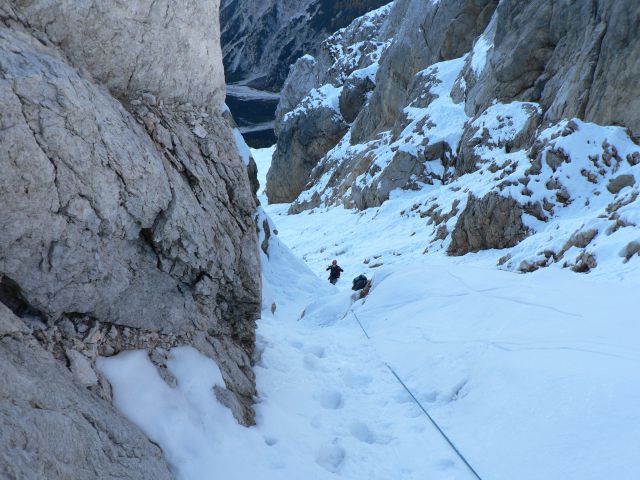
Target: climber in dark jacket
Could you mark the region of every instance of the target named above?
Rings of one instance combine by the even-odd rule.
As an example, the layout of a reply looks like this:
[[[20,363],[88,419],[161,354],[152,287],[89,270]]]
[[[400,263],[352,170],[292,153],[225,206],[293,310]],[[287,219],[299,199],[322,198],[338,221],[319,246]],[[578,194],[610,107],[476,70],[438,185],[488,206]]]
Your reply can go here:
[[[331,265],[325,270],[329,271],[330,269],[330,274],[329,279],[330,283],[334,285],[336,284],[340,276],[340,273],[344,271],[341,267],[337,265],[337,260],[333,260]]]

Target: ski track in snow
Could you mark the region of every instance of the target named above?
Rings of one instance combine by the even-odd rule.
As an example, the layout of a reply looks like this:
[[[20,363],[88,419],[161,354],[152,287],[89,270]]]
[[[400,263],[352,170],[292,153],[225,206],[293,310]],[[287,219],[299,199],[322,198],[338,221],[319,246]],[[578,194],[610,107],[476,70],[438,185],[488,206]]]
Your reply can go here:
[[[459,276],[455,275],[451,272],[446,273],[458,281],[462,285],[474,293],[497,299],[534,307],[550,310],[564,315],[576,317],[580,317],[581,315],[565,311],[551,306],[510,297],[493,295],[485,295],[487,291],[495,291],[497,288],[486,289],[482,290],[475,289],[470,286]]]
[[[335,209],[287,217],[286,206],[267,206],[280,235],[272,237],[268,258],[263,255],[263,316],[258,325],[255,373],[259,393],[256,406],[257,426],[246,429],[235,424],[229,411],[216,402],[210,387],[223,384],[218,368],[194,350],[177,349],[168,367],[179,385],[170,389],[140,351],[102,360],[99,365],[113,385],[115,405],[161,446],[179,479],[323,479],[374,480],[473,479],[472,475],[390,371],[389,365],[485,480],[635,479],[640,465],[636,452],[640,437],[636,422],[640,393],[640,357],[634,286],[592,278],[557,269],[521,275],[488,268],[495,257],[471,256],[461,259],[427,256],[408,242],[408,232],[399,219],[396,231],[385,218],[398,215],[387,206],[374,213],[386,227],[383,239],[372,237],[363,216]],[[350,280],[363,271],[373,280],[373,289],[365,301],[352,299]],[[346,272],[336,287],[327,284],[325,268],[336,255]],[[273,149],[253,151],[262,187]],[[282,239],[300,256],[307,259],[308,267],[285,246]],[[369,270],[363,260],[385,264]]]

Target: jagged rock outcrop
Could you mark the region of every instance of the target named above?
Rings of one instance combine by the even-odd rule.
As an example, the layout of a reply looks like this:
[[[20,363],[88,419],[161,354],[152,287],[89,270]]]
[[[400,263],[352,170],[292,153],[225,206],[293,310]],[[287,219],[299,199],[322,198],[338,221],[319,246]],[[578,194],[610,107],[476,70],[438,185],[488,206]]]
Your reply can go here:
[[[486,59],[480,72],[465,71],[465,78],[471,87],[467,92],[467,112],[473,115],[485,109],[496,99],[503,102],[515,100],[538,102],[544,110],[544,121],[556,122],[562,119],[576,117],[603,125],[617,124],[629,127],[636,135],[640,134],[640,98],[635,93],[635,80],[640,74],[640,34],[636,24],[640,16],[640,4],[633,0],[578,2],[507,0],[501,2],[494,19],[495,26],[486,36],[487,44]]]
[[[339,102],[340,111],[347,123],[352,123],[355,119],[366,103],[368,99],[368,94],[375,88],[375,84],[371,78],[366,76],[362,77],[348,77],[343,86]]]
[[[468,201],[466,207],[460,215],[451,235],[451,240],[448,250],[448,254],[457,256],[488,249],[513,247],[517,244],[526,236],[527,230],[522,221],[522,208],[514,199],[501,196],[493,191],[480,199],[471,196]]]
[[[110,403],[85,388],[30,334],[32,330],[1,303],[0,305],[0,426],[0,477],[11,479],[64,479],[113,478],[166,479],[173,478],[159,448],[147,439],[144,434],[118,414]]]
[[[222,38],[225,68],[229,81],[249,80],[250,85],[259,89],[276,91],[281,88],[293,63],[304,54],[316,52],[320,44],[328,35],[345,26],[359,16],[388,2],[384,0],[364,0],[345,2],[337,2],[322,0],[271,0],[258,2],[251,0],[221,0],[221,16]]]
[[[329,38],[315,57],[305,56],[295,64],[285,84],[277,113],[277,129],[287,132],[293,118],[306,117],[330,104],[332,97],[317,94],[332,89],[339,92],[338,110],[349,127],[343,138],[327,151],[311,171],[306,187],[289,207],[289,214],[332,204],[361,209],[380,206],[390,198],[412,198],[414,203],[399,214],[425,218],[425,252],[438,250],[456,254],[501,247],[510,250],[499,262],[503,267],[528,272],[554,263],[585,273],[601,264],[598,257],[618,248],[621,261],[627,261],[630,229],[638,223],[631,211],[637,203],[640,154],[635,88],[631,80],[640,67],[637,33],[631,26],[640,14],[638,2],[584,2],[461,0],[398,0],[389,8],[380,9],[375,21],[366,22],[368,43],[359,36],[366,16]],[[296,146],[295,155],[287,155],[290,134],[280,138],[271,177],[278,175],[280,184],[286,184],[287,164],[305,156],[305,148]],[[597,232],[589,242],[570,242],[576,231]],[[375,59],[364,57],[360,52],[375,41],[380,45]]]
[[[355,122],[351,140],[352,144],[364,142],[382,131],[392,128],[404,109],[413,99],[409,95],[416,74],[435,63],[460,57],[470,50],[474,40],[486,28],[497,5],[497,0],[452,0],[436,2],[426,2],[422,0],[402,0],[393,5],[388,22],[399,26],[380,65],[376,78],[377,86],[363,112]]]
[[[314,74],[309,74],[308,59],[303,58],[294,66],[282,92],[282,99],[276,115],[276,133],[288,130],[287,107],[297,111],[305,104],[303,88],[308,87],[310,79],[316,79],[320,83],[312,86],[311,95],[325,82],[341,88],[341,107],[343,117],[353,122],[349,141],[351,145],[372,141],[381,132],[391,129],[396,137],[412,122],[402,111],[406,104],[426,107],[424,95],[428,95],[430,79],[426,77],[416,78],[416,74],[436,62],[455,58],[470,50],[473,40],[486,28],[497,2],[490,0],[479,1],[461,0],[438,3],[406,0],[394,3],[392,7],[384,7],[353,22],[349,27],[327,39],[323,44]],[[361,209],[378,205],[388,197],[388,191],[407,182],[411,175],[422,175],[422,168],[402,168],[406,174],[401,177],[389,172],[394,181],[380,181],[384,191],[364,196],[370,200],[349,199]],[[290,144],[288,135],[278,135],[278,144],[272,167],[274,171],[270,178],[286,176],[286,166],[280,166],[280,157],[293,163],[302,154],[289,152]],[[371,155],[361,152],[358,170],[364,171],[376,167]],[[321,176],[320,169],[307,182],[316,183]],[[354,90],[357,101],[346,102]],[[412,154],[419,164],[423,163],[422,156]],[[353,192],[372,189],[358,186]],[[286,178],[280,178],[280,183],[286,183]],[[325,154],[338,143],[326,149]],[[299,82],[299,76],[307,80]],[[422,44],[425,48],[414,48]],[[269,197],[271,202],[279,201]]]
[[[13,13],[24,23],[42,33],[48,40],[62,47],[74,66],[85,68],[101,83],[118,96],[130,96],[137,93],[150,92],[166,101],[216,108],[225,98],[224,73],[220,67],[221,53],[219,24],[217,20],[220,0],[190,0],[179,2],[172,0],[137,0],[133,2],[107,2],[96,0],[81,2],[67,1],[51,2],[43,0],[22,0],[13,2]]]
[[[267,178],[266,194],[270,203],[292,202],[304,189],[309,181],[311,172],[321,158],[339,142],[349,128],[348,121],[354,119],[365,102],[365,98],[375,85],[373,79],[378,60],[386,44],[381,30],[389,9],[387,5],[371,12],[357,20],[346,29],[340,30],[323,42],[316,58],[306,55],[297,61],[283,88],[276,115],[275,131],[278,138],[277,146]]]
[[[284,203],[293,201],[305,188],[312,170],[327,151],[337,144],[348,129],[347,123],[342,119],[341,114],[335,105],[311,110],[300,110],[298,114],[294,113],[287,119],[285,128],[277,131],[280,141],[281,148],[274,153],[272,165],[267,177],[266,193],[270,203]],[[329,96],[336,92],[328,92]]]
[[[0,197],[3,207],[0,217],[0,301],[18,315],[30,330],[21,340],[25,345],[35,338],[49,354],[50,368],[67,369],[86,395],[110,399],[109,388],[93,368],[97,355],[109,356],[128,349],[146,348],[160,367],[169,347],[190,344],[218,362],[228,390],[218,395],[242,423],[252,424],[255,380],[251,365],[261,293],[259,254],[255,220],[256,200],[230,124],[223,112],[224,84],[216,23],[217,0],[149,2],[142,0],[123,4],[59,2],[47,9],[43,1],[0,3]],[[81,446],[85,434],[71,422],[61,422],[59,435]],[[27,347],[20,349],[24,364],[37,364],[44,354]],[[122,419],[123,452],[139,440],[128,440],[126,428],[137,430]],[[191,14],[197,17],[190,32],[181,32],[180,20]],[[47,478],[87,478],[81,472],[68,477],[61,458],[60,475]],[[21,428],[20,420],[9,414],[6,428]],[[41,437],[33,461],[48,460],[37,452],[48,439]],[[107,453],[114,438],[99,433]],[[1,460],[11,469],[16,449]],[[79,416],[85,415],[84,403],[76,402]],[[44,369],[31,371],[38,382]],[[148,469],[163,478],[160,466]],[[116,32],[125,38],[105,40]],[[142,450],[127,456],[148,455]]]

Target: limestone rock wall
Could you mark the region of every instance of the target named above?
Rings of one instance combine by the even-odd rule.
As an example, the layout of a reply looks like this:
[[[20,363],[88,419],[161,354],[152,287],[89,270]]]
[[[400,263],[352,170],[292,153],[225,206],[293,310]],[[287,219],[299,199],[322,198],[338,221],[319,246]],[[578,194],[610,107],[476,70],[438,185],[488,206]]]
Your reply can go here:
[[[285,83],[276,113],[275,131],[278,138],[277,146],[267,178],[266,193],[270,203],[292,202],[308,185],[312,171],[323,156],[337,144],[348,130],[375,86],[375,74],[381,54],[388,45],[387,21],[390,7],[386,6],[370,12],[355,21],[347,28],[338,31],[323,42],[316,57],[306,55],[297,61]]]
[[[435,63],[460,57],[469,51],[476,37],[484,31],[497,5],[496,0],[451,0],[436,2],[420,0],[403,0],[395,4],[390,13],[389,25],[399,24],[389,47],[381,61],[376,77],[376,87],[362,114],[356,119],[352,134],[352,143],[360,143],[366,141],[382,131],[391,128],[401,115],[402,110],[410,101],[411,87],[416,73]]]
[[[493,46],[487,53],[486,66],[477,79],[470,79],[472,73],[467,71],[465,77],[473,85],[467,93],[467,110],[472,116],[487,108],[494,99],[505,102],[514,100],[538,102],[543,107],[545,120],[552,122],[574,117],[604,125],[617,124],[629,127],[636,135],[640,134],[640,98],[636,93],[635,80],[640,74],[640,33],[637,27],[640,17],[640,3],[632,0],[573,2],[509,0],[501,2],[496,12],[494,30],[491,35]]]
[[[146,349],[161,370],[169,347],[191,345],[218,362],[228,390],[216,393],[242,424],[253,424],[253,399],[256,392],[251,360],[255,342],[255,322],[260,313],[261,284],[255,196],[230,123],[221,110],[224,86],[216,23],[217,2],[139,2],[42,2],[20,1],[0,3],[0,302],[19,316],[20,334],[6,339],[6,355],[0,365],[16,381],[27,373],[15,370],[21,364],[30,366],[28,383],[47,383],[50,370],[65,380],[41,390],[42,400],[28,401],[34,394],[20,390],[27,381],[2,389],[3,444],[0,468],[19,478],[37,478],[50,462],[50,478],[123,478],[165,478],[169,475],[158,451],[127,421],[111,425],[110,389],[93,367],[97,355],[110,356],[129,349]],[[4,450],[18,438],[33,447],[32,466],[23,465],[17,449]],[[54,462],[53,428],[75,449]],[[26,418],[38,417],[38,408],[53,412],[42,424],[48,432],[28,431]],[[137,457],[145,461],[129,473],[122,473]],[[114,464],[103,476],[99,467],[110,459]],[[76,387],[60,392],[71,381]]]
[[[160,480],[173,478],[159,448],[148,440],[144,434],[118,414],[112,405],[84,387],[30,334],[31,329],[0,302],[0,374],[3,379],[0,386],[0,477],[11,479],[43,479],[132,478]]]
[[[142,92],[152,92],[165,101],[185,103],[216,109],[225,101],[225,81],[221,61],[220,31],[218,18],[220,0],[138,0],[125,2],[93,0],[80,2],[68,0],[52,2],[44,0],[4,0],[10,4],[14,14],[27,25],[42,33],[65,52],[75,66],[85,68],[98,80],[118,96],[136,95]]]

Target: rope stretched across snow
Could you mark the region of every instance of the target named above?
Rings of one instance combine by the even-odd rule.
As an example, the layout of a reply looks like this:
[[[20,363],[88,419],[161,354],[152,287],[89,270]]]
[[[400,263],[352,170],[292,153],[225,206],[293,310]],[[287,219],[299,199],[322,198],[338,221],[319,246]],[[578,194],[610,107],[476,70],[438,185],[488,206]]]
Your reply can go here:
[[[457,455],[467,467],[472,474],[479,480],[483,480],[452,441],[437,423],[396,372],[387,362],[384,362],[385,365],[425,415]],[[372,339],[371,338],[355,312],[351,308],[351,312],[368,340]]]

